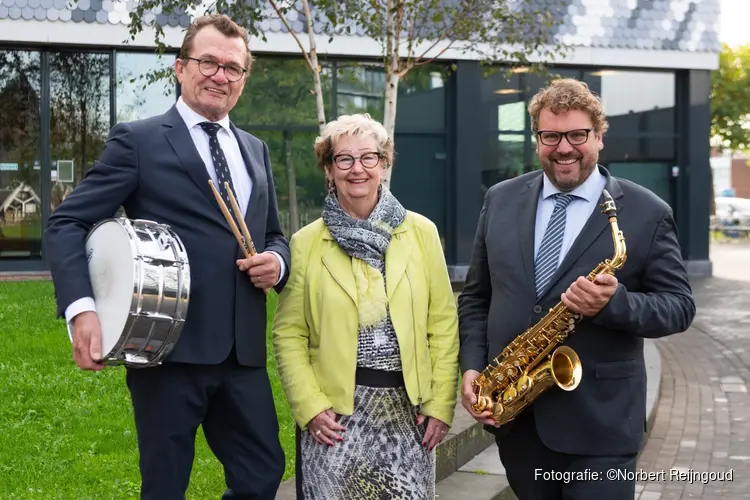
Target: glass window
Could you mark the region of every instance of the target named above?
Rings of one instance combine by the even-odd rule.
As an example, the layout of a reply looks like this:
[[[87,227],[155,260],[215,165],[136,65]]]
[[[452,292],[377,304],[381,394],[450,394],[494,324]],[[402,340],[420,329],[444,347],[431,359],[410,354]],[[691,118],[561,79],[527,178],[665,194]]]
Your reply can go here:
[[[302,58],[286,59],[260,57],[254,62],[242,95],[229,115],[235,125],[271,125],[275,126],[290,125],[308,125],[317,130],[318,123],[317,118],[316,98],[313,89],[313,74]],[[322,63],[321,80],[327,122],[331,117],[331,72],[327,63]]]
[[[386,84],[386,75],[382,66],[362,63],[338,63],[337,92],[337,115],[360,113],[369,113],[374,119],[382,122],[384,115],[384,95]]]
[[[326,193],[325,178],[317,166],[313,146],[314,140],[318,135],[317,131],[301,131],[290,128],[283,130],[274,130],[246,128],[245,130],[268,144],[281,226],[284,233],[288,237],[302,227],[318,218],[321,214],[323,202]]]
[[[514,177],[531,169],[524,166],[524,152],[525,142],[523,133],[512,134],[508,133],[495,133],[487,136],[483,146],[481,157],[481,173],[482,181],[481,192],[483,196],[490,187],[497,183]]]
[[[317,167],[313,146],[319,130],[317,120],[316,100],[313,90],[312,73],[303,59],[279,59],[261,57],[256,59],[242,95],[229,116],[235,124],[268,144],[282,228],[287,236],[320,216],[325,192],[325,178]],[[331,119],[331,70],[327,63],[322,64],[321,80],[327,121]]]
[[[584,80],[595,93],[600,94],[610,127],[608,134],[613,136],[634,135],[641,133],[658,134],[671,134],[675,132],[674,114],[676,85],[674,72],[645,72],[610,70],[600,70],[584,73]]]
[[[131,121],[150,117],[166,112],[176,102],[176,85],[173,78],[163,78],[155,82],[149,83],[148,75],[152,72],[166,69],[174,65],[175,56],[171,54],[160,55],[149,53],[139,53],[117,52],[116,57],[116,122],[122,122]]]
[[[414,68],[399,81],[396,121],[396,134],[401,131],[420,130],[443,131],[445,127],[445,87],[448,77],[447,68],[437,64],[428,64]]]
[[[445,127],[445,87],[448,76],[448,68],[439,64],[426,64],[412,69],[399,81],[396,117],[396,132],[405,131],[443,131]],[[343,63],[338,63],[337,98],[338,115],[358,113],[368,113],[375,119],[382,122],[384,117],[384,99],[386,84],[385,70],[381,66],[362,63]]]
[[[521,89],[521,74],[515,73],[508,76],[503,68],[493,68],[485,70],[481,91],[482,99],[482,110],[481,125],[483,129],[492,132],[501,130],[523,132],[525,120],[524,116],[525,110],[525,104],[524,95]]]
[[[65,51],[51,53],[49,58],[50,72],[50,117],[51,121],[50,142],[52,184],[51,191],[51,207],[53,211],[81,180],[102,152],[110,127],[110,54]]]
[[[612,175],[627,179],[648,189],[671,205],[673,201],[672,195],[671,165],[666,163],[646,162],[641,163],[637,162],[633,162],[621,163],[613,162],[606,165]]]
[[[40,129],[40,56],[38,52],[11,50],[0,50],[0,102],[2,106],[2,119],[0,123],[0,259],[21,258],[40,258],[42,233],[40,175],[41,170],[39,137]]]
[[[608,133],[603,139],[604,146],[600,153],[600,162],[605,164],[610,161],[647,161],[651,160],[668,161],[673,161],[676,156],[676,139],[671,137],[651,137],[643,136],[639,137],[627,136],[610,136]]]

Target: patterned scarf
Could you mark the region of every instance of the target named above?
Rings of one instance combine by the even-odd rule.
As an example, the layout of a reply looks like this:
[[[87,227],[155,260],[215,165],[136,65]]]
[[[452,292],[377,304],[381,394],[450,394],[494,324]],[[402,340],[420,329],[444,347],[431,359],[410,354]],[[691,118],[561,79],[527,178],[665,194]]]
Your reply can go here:
[[[387,299],[384,278],[380,270],[394,230],[405,219],[406,211],[385,185],[381,185],[377,205],[367,219],[356,219],[343,210],[335,193],[329,193],[325,200],[322,217],[332,236],[342,250],[352,258],[352,268],[356,283],[359,303],[359,329],[370,327],[384,320],[387,314]]]

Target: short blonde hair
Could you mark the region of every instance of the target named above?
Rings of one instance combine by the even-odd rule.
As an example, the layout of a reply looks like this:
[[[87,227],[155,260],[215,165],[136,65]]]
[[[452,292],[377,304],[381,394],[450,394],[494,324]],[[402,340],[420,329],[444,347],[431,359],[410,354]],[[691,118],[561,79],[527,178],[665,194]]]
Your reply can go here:
[[[333,163],[333,154],[336,143],[342,136],[350,136],[359,135],[365,137],[371,137],[376,141],[379,152],[384,154],[386,162],[385,168],[389,168],[393,164],[394,148],[393,140],[388,135],[384,126],[365,112],[364,114],[343,115],[325,125],[321,134],[314,142],[314,149],[317,159],[318,167],[325,172]]]
[[[581,110],[588,114],[592,122],[594,130],[599,133],[604,134],[609,128],[600,99],[591,91],[585,82],[569,78],[554,81],[547,87],[540,90],[529,102],[528,110],[531,117],[533,130],[538,131],[540,114],[543,109],[547,109],[555,114],[563,113],[572,110]]]

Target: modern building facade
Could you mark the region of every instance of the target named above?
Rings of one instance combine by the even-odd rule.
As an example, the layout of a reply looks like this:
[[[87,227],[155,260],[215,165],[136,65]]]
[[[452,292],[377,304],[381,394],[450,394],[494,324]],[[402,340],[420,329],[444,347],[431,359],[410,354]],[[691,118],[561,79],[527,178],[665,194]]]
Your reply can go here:
[[[180,94],[174,82],[163,80],[145,87],[144,74],[171,65],[190,16],[160,16],[171,53],[161,57],[154,54],[152,34],[146,33],[127,43],[129,0],[0,0],[0,215],[0,273],[46,270],[42,228],[51,213],[93,165],[113,124],[165,112]],[[649,187],[674,208],[684,255],[692,274],[709,274],[709,120],[710,71],[718,67],[719,0],[566,0],[565,19],[554,35],[573,48],[554,62],[553,74],[581,79],[601,95],[610,125],[599,162],[613,173]],[[446,258],[455,281],[463,279],[484,194],[490,185],[539,167],[534,150],[535,140],[526,110],[527,101],[546,82],[539,76],[517,67],[510,77],[450,49],[436,60],[411,72],[400,84],[395,139],[397,153],[391,187],[407,208],[423,213],[436,223],[444,242]],[[267,141],[271,150],[277,193],[287,233],[318,217],[324,193],[323,176],[316,168],[311,146],[318,132],[311,76],[292,37],[278,21],[263,23],[267,41],[255,39],[250,43],[256,59],[243,96],[231,116],[235,124]],[[357,34],[329,41],[325,35],[316,37],[322,59],[327,119],[346,113],[366,111],[382,119],[385,78],[377,58],[382,51],[376,42]],[[290,14],[292,29],[304,31],[303,18]]]

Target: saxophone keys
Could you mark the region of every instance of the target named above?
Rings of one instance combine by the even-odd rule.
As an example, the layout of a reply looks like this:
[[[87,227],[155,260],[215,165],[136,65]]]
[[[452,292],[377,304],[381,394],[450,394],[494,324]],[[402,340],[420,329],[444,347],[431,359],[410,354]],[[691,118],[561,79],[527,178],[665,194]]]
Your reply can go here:
[[[506,404],[511,402],[517,397],[518,393],[518,392],[514,386],[509,386],[503,394],[503,403]]]

